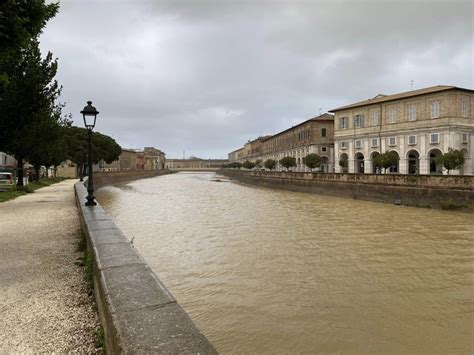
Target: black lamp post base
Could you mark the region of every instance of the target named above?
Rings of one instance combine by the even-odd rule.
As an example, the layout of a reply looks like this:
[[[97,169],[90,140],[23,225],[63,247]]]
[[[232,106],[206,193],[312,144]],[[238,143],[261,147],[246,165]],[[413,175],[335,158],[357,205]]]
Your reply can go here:
[[[95,197],[93,196],[88,196],[86,197],[87,201],[85,204],[87,206],[94,206],[98,204],[94,201]]]

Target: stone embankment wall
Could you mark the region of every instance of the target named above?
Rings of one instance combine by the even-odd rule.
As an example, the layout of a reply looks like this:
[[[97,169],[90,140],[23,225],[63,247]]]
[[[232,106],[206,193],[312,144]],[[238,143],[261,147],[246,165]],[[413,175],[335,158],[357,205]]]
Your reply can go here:
[[[120,183],[147,178],[168,174],[173,173],[172,171],[166,169],[164,170],[148,170],[128,171],[106,172],[97,172],[93,174],[94,185],[96,188],[117,183]]]
[[[82,181],[75,184],[76,203],[80,212],[82,227],[87,239],[87,247],[93,258],[94,291],[99,310],[99,315],[104,328],[107,353],[114,354],[119,353],[134,354],[138,353],[203,354],[217,354],[216,350],[195,326],[189,317],[115,224],[104,211],[101,206],[85,206],[87,192]]]
[[[474,176],[452,176],[377,174],[342,174],[320,173],[286,172],[256,171],[248,171],[223,169],[218,172],[223,175],[244,183],[258,186],[344,197],[381,202],[402,204],[410,206],[449,209],[457,209],[474,213]]]

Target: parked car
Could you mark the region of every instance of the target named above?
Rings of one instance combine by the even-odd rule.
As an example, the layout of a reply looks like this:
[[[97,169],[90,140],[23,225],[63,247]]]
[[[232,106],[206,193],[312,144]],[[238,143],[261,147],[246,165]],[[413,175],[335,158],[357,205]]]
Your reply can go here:
[[[0,172],[0,191],[6,191],[12,189],[14,185],[14,181],[13,176],[11,173],[7,172]]]

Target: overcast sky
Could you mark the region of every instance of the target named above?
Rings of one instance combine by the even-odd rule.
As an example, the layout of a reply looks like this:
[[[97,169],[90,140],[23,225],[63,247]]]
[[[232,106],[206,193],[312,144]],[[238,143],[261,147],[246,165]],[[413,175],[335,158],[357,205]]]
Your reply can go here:
[[[225,158],[229,152],[260,135],[273,134],[330,109],[373,97],[380,93],[388,94],[410,90],[411,79],[415,89],[435,85],[453,85],[473,89],[474,13],[472,1],[312,1],[219,1],[62,0],[59,14],[49,22],[41,38],[41,46],[44,53],[49,50],[59,59],[58,81],[63,85],[62,101],[66,103],[65,113],[72,113],[76,125],[82,125],[80,111],[90,98],[99,111],[97,130],[115,138],[122,147],[131,148],[154,146],[162,150],[171,158],[194,155],[204,158]]]

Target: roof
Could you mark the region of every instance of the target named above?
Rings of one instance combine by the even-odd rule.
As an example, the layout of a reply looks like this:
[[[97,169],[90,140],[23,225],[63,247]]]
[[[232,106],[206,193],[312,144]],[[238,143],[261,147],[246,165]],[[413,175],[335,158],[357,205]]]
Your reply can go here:
[[[287,132],[305,124],[312,121],[321,122],[333,122],[334,120],[334,115],[328,113],[324,113],[324,114],[308,119],[298,124],[276,134],[267,138],[263,139],[265,141],[271,139]]]
[[[455,89],[467,91],[474,92],[473,90],[452,86],[439,85],[435,86],[411,91],[388,95],[379,94],[373,98],[337,108],[331,110],[328,112],[335,112],[351,108],[354,108],[374,104],[401,99],[438,92]]]

